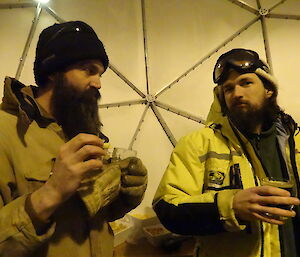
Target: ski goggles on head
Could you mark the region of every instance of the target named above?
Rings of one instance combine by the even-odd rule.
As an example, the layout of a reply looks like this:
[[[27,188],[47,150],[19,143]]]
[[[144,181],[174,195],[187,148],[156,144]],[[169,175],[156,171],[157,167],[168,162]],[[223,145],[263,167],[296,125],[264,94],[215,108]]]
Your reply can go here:
[[[262,68],[265,72],[270,73],[270,71],[266,64],[259,59],[259,55],[255,52],[251,50],[241,49],[234,49],[220,56],[214,68],[213,75],[213,79],[214,83],[218,84],[223,83],[231,68],[239,72],[244,73],[254,72],[258,68]]]

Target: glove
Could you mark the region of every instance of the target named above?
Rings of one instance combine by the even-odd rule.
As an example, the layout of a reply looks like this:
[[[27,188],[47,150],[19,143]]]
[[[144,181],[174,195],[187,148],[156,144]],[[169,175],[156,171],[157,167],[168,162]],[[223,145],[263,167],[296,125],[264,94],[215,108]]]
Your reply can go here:
[[[96,216],[95,215],[100,209],[109,204],[119,195],[120,187],[121,176],[121,172],[120,167],[114,163],[109,165],[105,165],[102,170],[94,173],[91,172],[88,177],[87,177],[82,181],[81,185],[77,191],[78,191],[80,197],[84,203],[87,209],[90,217]]]
[[[147,171],[145,167],[142,163],[141,160],[135,157],[130,157],[123,160],[117,162],[121,170],[121,183],[120,194],[122,198],[127,204],[135,207],[139,205],[143,198],[147,185]]]

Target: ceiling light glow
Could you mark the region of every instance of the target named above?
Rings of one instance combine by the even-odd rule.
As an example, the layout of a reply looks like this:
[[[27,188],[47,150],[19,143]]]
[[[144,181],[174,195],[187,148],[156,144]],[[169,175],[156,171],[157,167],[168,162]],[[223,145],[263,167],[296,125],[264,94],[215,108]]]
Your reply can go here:
[[[49,2],[49,0],[36,0],[36,2],[38,2],[42,4],[45,4]]]

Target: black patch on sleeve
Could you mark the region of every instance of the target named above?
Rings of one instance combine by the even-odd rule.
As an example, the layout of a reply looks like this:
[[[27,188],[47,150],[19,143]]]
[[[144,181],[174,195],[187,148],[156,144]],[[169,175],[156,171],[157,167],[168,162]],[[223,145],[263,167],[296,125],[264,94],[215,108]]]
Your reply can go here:
[[[216,234],[221,232],[225,232],[222,221],[221,221],[217,206],[217,199],[215,195],[215,203],[188,203],[180,204],[176,206],[165,201],[161,199],[154,207],[155,211],[162,224],[169,230],[174,233],[185,235],[209,235]]]

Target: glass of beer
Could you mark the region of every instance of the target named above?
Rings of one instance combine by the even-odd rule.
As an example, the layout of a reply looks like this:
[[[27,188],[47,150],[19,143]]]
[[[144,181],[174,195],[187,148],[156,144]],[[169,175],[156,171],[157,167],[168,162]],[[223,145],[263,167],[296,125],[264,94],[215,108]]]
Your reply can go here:
[[[283,180],[285,179],[279,180],[273,178],[269,178],[265,177],[265,178],[260,179],[262,187],[263,186],[270,186],[279,188],[289,191],[291,196],[295,196],[294,195],[293,189],[294,185],[293,181],[289,180]],[[292,210],[294,206],[292,205],[285,205],[283,204],[276,207],[289,210]]]
[[[106,151],[106,155],[104,157],[104,162],[105,164],[112,163],[122,160],[123,160],[129,157],[136,157],[137,155],[137,151],[135,150],[124,148],[119,147],[111,148],[109,144],[108,144],[103,147]]]
[[[116,147],[113,149],[112,156],[113,161],[119,160],[123,160],[129,157],[135,157],[137,156],[137,152],[135,150],[124,148]]]

